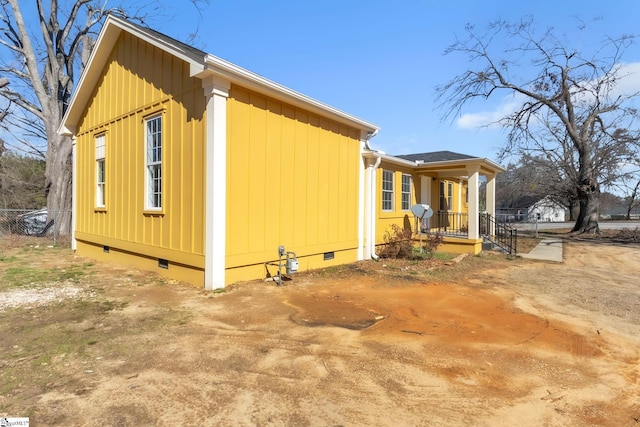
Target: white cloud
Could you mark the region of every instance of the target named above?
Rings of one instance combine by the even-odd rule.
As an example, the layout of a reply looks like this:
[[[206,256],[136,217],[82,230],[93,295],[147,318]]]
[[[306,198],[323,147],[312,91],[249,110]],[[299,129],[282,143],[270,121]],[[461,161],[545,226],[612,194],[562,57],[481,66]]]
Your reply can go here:
[[[465,129],[478,129],[484,127],[495,128],[497,127],[496,122],[504,117],[509,115],[515,111],[522,103],[517,100],[519,97],[515,95],[510,95],[503,98],[500,104],[492,111],[483,111],[475,113],[470,113],[464,114],[456,121],[456,125],[460,128]]]
[[[492,128],[498,127],[495,123],[499,120],[513,113],[521,106],[525,99],[524,95],[513,94],[503,98],[495,107],[493,110],[488,110],[463,114],[456,122],[457,128],[475,130],[487,127]],[[636,93],[640,93],[640,62],[633,62],[631,63],[623,63],[618,70],[619,79],[616,86],[610,94],[615,97],[619,95],[632,95]]]
[[[634,63],[622,64],[619,70],[619,75],[622,76],[619,80],[614,90],[615,94],[620,94],[629,95],[640,92],[640,62],[632,62]]]

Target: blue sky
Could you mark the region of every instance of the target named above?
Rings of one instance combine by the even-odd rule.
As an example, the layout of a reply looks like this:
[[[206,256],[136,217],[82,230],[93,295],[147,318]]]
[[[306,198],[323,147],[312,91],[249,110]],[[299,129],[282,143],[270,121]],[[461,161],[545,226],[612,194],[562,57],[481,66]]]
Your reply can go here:
[[[510,100],[499,96],[467,106],[460,120],[441,121],[443,112],[437,109],[435,89],[470,68],[465,57],[442,54],[458,37],[464,38],[467,23],[481,29],[499,18],[513,22],[532,15],[540,32],[551,26],[577,46],[592,47],[605,36],[639,33],[640,3],[636,0],[615,0],[607,3],[590,0],[543,0],[524,2],[509,0],[462,1],[400,0],[391,1],[367,0],[210,0],[200,13],[185,0],[121,0],[130,11],[141,5],[150,14],[146,24],[163,33],[186,42],[192,32],[198,32],[193,45],[292,89],[375,124],[382,129],[370,145],[392,155],[444,150],[449,150],[496,160],[497,149],[505,140],[504,131],[476,126],[486,117],[496,117],[496,113],[504,110]],[[625,62],[637,65],[637,72],[628,79],[632,91],[640,91],[640,46],[635,46],[624,55]],[[25,15],[33,14],[31,1],[22,5]],[[586,23],[587,31],[579,33],[576,29],[579,20]]]
[[[473,125],[504,109],[508,100],[497,96],[485,102],[476,102],[464,110],[462,120],[441,121],[443,111],[436,108],[435,86],[443,84],[470,67],[463,56],[443,55],[444,50],[455,41],[456,36],[463,37],[466,24],[481,28],[498,19],[513,21],[529,15],[535,19],[537,28],[555,27],[570,40],[584,46],[591,46],[605,35],[614,36],[639,32],[640,3],[635,0],[616,0],[606,3],[589,0],[543,0],[524,2],[510,0],[460,1],[396,0],[392,2],[372,0],[210,0],[200,15],[186,0],[123,1],[129,9],[132,4],[147,5],[149,27],[185,42],[191,33],[198,31],[193,45],[306,95],[375,124],[382,129],[370,145],[392,155],[444,150],[449,150],[496,160],[497,149],[505,139],[503,131]],[[632,76],[633,90],[640,90],[640,46],[626,51],[625,62],[638,64],[637,77]],[[575,31],[578,19],[589,25],[586,34]],[[33,7],[27,2],[24,11]]]
[[[570,41],[577,36],[587,45],[608,35],[639,32],[640,3],[635,0],[606,2],[565,0],[528,2],[500,1],[439,1],[397,0],[392,2],[349,0],[302,1],[298,0],[212,0],[200,16],[187,6],[167,10],[147,24],[168,35],[183,40],[197,28],[198,35],[193,44],[197,47],[325,103],[378,125],[382,129],[372,141],[372,147],[394,154],[447,150],[496,159],[496,149],[505,140],[502,130],[460,126],[481,115],[491,115],[502,108],[500,96],[462,111],[467,121],[441,121],[443,111],[436,109],[435,86],[445,83],[468,68],[465,57],[442,54],[457,36],[463,37],[465,25],[469,23],[480,28],[497,19],[518,20],[527,15],[532,15],[541,31],[550,25],[563,31]],[[640,62],[640,48],[634,47],[624,56],[627,62]],[[588,34],[578,34],[575,30],[578,19],[588,24]]]

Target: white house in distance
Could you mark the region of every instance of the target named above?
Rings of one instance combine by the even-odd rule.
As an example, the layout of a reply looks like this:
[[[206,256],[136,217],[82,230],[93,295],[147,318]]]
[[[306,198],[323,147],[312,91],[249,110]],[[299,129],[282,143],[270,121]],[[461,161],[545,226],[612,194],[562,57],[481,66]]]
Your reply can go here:
[[[537,221],[538,222],[565,222],[566,210],[564,206],[547,196],[531,205],[528,209],[528,217],[531,222]]]

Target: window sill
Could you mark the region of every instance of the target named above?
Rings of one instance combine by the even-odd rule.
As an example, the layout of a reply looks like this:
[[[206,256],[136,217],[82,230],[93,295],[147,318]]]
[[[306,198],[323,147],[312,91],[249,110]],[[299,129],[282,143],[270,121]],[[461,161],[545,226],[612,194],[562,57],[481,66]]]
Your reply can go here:
[[[164,214],[165,214],[163,210],[144,210],[143,213],[144,216],[164,216]]]

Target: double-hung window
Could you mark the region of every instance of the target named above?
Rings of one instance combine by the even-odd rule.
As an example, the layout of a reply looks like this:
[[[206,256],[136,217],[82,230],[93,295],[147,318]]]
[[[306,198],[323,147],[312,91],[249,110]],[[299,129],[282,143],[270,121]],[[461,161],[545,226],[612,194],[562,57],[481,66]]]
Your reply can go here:
[[[152,210],[158,210],[162,208],[162,116],[160,115],[146,119],[145,123],[146,143],[146,167],[147,171],[146,182],[146,208]]]
[[[393,211],[394,187],[394,175],[392,171],[383,170],[382,179],[382,211]]]
[[[402,177],[402,194],[401,192],[402,198],[402,210],[409,210],[411,202],[411,185],[412,179],[411,175],[403,174]]]
[[[105,171],[106,145],[106,137],[104,133],[95,137],[95,148],[96,170],[96,207],[101,208],[105,208],[105,186],[106,182]]]

